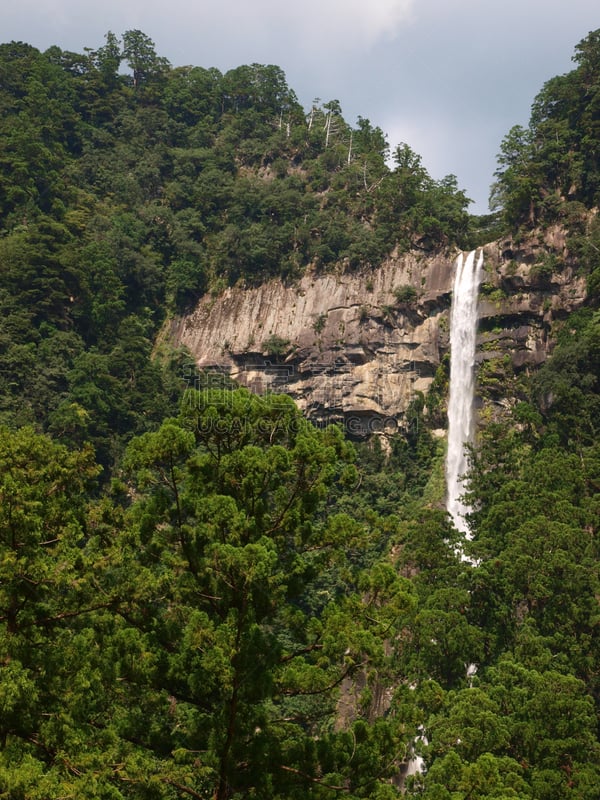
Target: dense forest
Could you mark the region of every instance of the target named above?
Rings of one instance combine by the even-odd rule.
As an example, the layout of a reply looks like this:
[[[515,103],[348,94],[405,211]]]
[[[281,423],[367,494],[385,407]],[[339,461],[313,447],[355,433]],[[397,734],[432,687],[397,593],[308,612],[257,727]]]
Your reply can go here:
[[[513,127],[501,145],[492,215],[474,218],[454,176],[434,181],[407,143],[390,153],[384,133],[365,118],[348,125],[336,99],[302,109],[279,67],[254,64],[223,73],[211,68],[170,66],[143,32],[133,29],[81,54],[11,42],[0,46],[0,794],[16,800],[83,798],[91,800],[317,800],[416,797],[433,800],[592,800],[600,799],[600,441],[600,223],[600,30],[576,46],[573,71],[549,81],[534,101],[529,128]],[[183,352],[170,349],[158,334],[165,319],[229,285],[250,286],[274,276],[291,282],[306,270],[373,271],[393,252],[456,252],[502,235],[516,237],[551,223],[566,227],[569,249],[588,282],[588,304],[561,327],[552,358],[523,384],[501,420],[485,425],[471,454],[468,486],[473,540],[461,544],[439,499],[441,448],[431,431],[433,400],[422,398],[408,409],[409,427],[388,443],[350,441],[336,425],[318,429],[284,396],[256,396],[241,388],[211,389]],[[435,383],[436,427],[445,382]],[[417,751],[424,769],[403,778]]]

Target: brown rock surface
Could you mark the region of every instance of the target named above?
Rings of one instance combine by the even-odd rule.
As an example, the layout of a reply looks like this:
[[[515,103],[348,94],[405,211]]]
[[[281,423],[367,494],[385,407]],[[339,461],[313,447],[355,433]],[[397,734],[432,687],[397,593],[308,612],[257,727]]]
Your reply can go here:
[[[454,254],[428,258],[411,254],[390,258],[377,271],[339,274],[308,274],[291,286],[275,279],[256,288],[229,288],[217,297],[204,296],[190,314],[170,321],[169,337],[173,344],[187,346],[200,368],[224,371],[240,383],[258,391],[288,392],[303,410],[315,420],[351,418],[357,434],[397,426],[416,392],[426,393],[448,347],[449,312],[455,264]],[[535,367],[544,361],[552,347],[554,324],[585,301],[585,280],[576,275],[576,265],[570,264],[562,233],[558,228],[518,246],[511,241],[493,243],[484,247],[485,263],[480,302],[479,364],[508,356],[514,371]]]

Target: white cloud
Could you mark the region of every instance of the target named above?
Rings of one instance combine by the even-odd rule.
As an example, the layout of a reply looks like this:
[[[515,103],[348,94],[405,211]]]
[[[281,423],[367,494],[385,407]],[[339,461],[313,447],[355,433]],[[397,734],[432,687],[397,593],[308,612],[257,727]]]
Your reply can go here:
[[[300,2],[288,3],[278,0],[205,0],[201,5],[189,0],[177,0],[171,3],[171,13],[182,27],[179,35],[186,39],[194,28],[197,32],[200,43],[212,51],[215,39],[224,50],[230,53],[234,50],[240,54],[239,62],[247,60],[243,54],[257,53],[256,60],[263,62],[265,58],[260,54],[268,51],[283,64],[290,59],[298,63],[319,59],[323,66],[341,57],[358,56],[372,50],[378,43],[391,40],[413,19],[414,0],[304,0]],[[145,18],[151,24],[165,13],[162,0],[152,0],[144,5]],[[159,39],[159,29],[151,32]]]
[[[105,19],[110,27],[114,27],[114,21],[123,19],[162,20],[162,24],[171,27],[179,22],[201,25],[205,28],[216,22],[229,25],[222,30],[232,39],[240,38],[262,28],[271,31],[308,33],[322,40],[329,39],[340,42],[349,36],[356,43],[363,42],[370,46],[380,39],[393,37],[402,25],[411,19],[416,0],[305,0],[301,2],[287,3],[280,0],[205,0],[199,3],[194,0],[171,0],[167,7],[162,0],[130,0],[125,5],[119,0],[105,0],[101,5],[89,0],[21,0],[19,9],[5,11],[2,15],[22,19],[29,18],[33,24],[41,18],[64,26],[75,19],[92,21]]]
[[[347,48],[348,44],[361,49],[373,46],[379,39],[392,39],[401,26],[410,20],[413,12],[414,0],[343,0],[305,0],[301,3],[287,4],[270,0],[262,0],[258,4],[262,9],[271,25],[286,27],[291,24],[296,30],[301,30],[318,40],[324,42],[328,41]]]
[[[174,64],[190,63],[190,54],[197,50],[194,63],[227,67],[254,61],[306,66],[307,72],[336,75],[338,62],[372,53],[377,47],[391,41],[414,20],[415,0],[298,0],[292,3],[276,0],[174,0],[165,5],[164,0],[105,0],[101,4],[94,0],[20,0],[19,4],[0,10],[0,24],[15,38],[13,31],[21,28],[16,38],[38,41],[42,49],[53,43],[70,50],[99,46],[107,30],[120,34],[127,29],[140,28],[156,42],[158,52],[167,55]],[[181,58],[173,56],[179,50]]]

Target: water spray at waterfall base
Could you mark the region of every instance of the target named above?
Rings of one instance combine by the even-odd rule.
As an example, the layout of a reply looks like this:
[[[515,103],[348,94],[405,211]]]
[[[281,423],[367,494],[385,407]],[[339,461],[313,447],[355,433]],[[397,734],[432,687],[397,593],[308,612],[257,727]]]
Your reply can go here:
[[[483,249],[475,260],[476,251],[472,251],[465,257],[462,252],[457,258],[452,300],[450,326],[450,383],[448,407],[448,440],[446,464],[447,509],[457,530],[468,536],[469,530],[465,515],[469,510],[461,498],[464,492],[462,478],[468,467],[466,445],[472,444],[474,432],[475,360],[478,313],[478,295],[483,263]]]

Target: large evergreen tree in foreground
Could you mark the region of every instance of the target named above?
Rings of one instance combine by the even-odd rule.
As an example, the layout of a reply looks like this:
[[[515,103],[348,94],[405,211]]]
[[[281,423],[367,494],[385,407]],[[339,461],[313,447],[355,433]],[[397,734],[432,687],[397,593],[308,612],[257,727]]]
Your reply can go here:
[[[387,562],[368,570],[361,552],[376,534],[346,516],[327,510],[327,491],[334,481],[349,485],[357,480],[349,448],[336,428],[321,433],[304,420],[287,397],[257,398],[242,390],[187,394],[179,417],[132,441],[124,464],[133,500],[118,493],[86,505],[84,481],[95,476],[88,454],[71,454],[34,432],[5,433],[3,449],[2,521],[3,735],[0,787],[12,794],[20,785],[23,796],[148,797],[274,797],[334,796],[341,785],[349,797],[378,797],[409,743],[407,725],[393,715],[370,726],[358,721],[341,730],[334,723],[339,688],[360,673],[391,669],[384,639],[394,634],[414,603],[409,582],[397,576]]]

